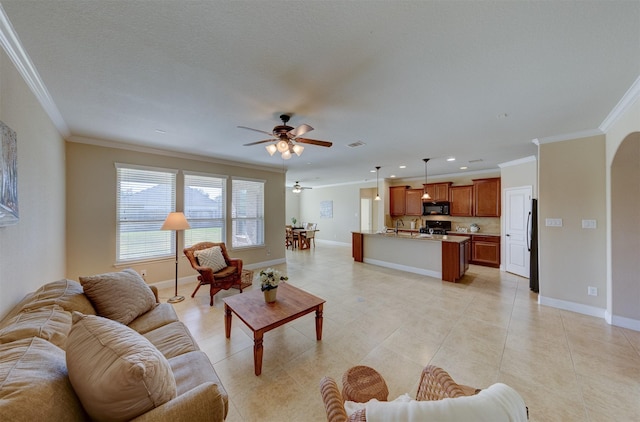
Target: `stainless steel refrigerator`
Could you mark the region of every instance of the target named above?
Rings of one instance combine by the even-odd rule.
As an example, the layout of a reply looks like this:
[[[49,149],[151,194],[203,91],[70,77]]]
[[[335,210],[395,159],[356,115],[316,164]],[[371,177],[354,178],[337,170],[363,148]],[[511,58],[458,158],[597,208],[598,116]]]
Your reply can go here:
[[[528,234],[528,249],[530,253],[530,289],[538,294],[539,290],[538,258],[538,222],[537,199],[532,199],[531,210],[529,214]]]

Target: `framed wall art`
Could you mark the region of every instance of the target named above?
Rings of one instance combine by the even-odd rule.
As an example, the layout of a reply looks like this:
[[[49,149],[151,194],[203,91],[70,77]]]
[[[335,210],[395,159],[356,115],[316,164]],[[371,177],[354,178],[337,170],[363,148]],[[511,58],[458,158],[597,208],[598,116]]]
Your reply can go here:
[[[18,202],[17,165],[17,144],[16,133],[5,124],[0,121],[0,161],[0,226],[5,226],[15,224],[19,221]]]
[[[333,201],[321,201],[320,204],[320,218],[333,218]]]

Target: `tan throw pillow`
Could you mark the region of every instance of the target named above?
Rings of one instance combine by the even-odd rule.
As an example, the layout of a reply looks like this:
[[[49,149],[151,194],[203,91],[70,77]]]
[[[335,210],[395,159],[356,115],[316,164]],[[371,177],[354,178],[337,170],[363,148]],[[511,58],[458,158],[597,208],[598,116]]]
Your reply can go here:
[[[221,250],[221,246],[214,246],[210,248],[197,251],[194,254],[201,266],[212,268],[213,272],[217,272],[227,267],[227,265]]]
[[[89,420],[69,381],[64,351],[51,343],[38,337],[31,337],[0,345],[0,420],[7,421],[80,421]]]
[[[0,344],[31,337],[38,337],[48,341],[63,349],[65,348],[65,344],[68,333],[71,327],[71,314],[58,305],[50,305],[43,307],[24,311],[11,318],[9,322],[4,328],[0,330]]]
[[[126,325],[139,316],[154,308],[156,304],[155,297],[152,291],[137,272],[131,269],[127,269],[120,272],[115,272],[79,278],[85,293],[95,308],[98,315],[108,318]]]
[[[148,340],[130,328],[110,320],[96,316],[87,316],[73,312],[73,324],[67,340],[66,360],[69,377],[75,391],[88,414],[96,421],[122,421],[132,419],[176,397],[177,393],[176,383],[168,361]]]

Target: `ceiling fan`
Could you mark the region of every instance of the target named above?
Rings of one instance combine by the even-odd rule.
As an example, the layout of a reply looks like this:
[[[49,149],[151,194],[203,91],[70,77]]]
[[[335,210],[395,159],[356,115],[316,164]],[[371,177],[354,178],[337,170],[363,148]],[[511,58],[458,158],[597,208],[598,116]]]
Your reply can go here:
[[[312,187],[304,187],[299,184],[299,181],[296,181],[296,182],[293,186],[292,192],[295,193],[300,193],[302,190],[307,189],[312,189]]]
[[[283,125],[278,125],[273,128],[272,132],[268,132],[243,126],[237,126],[240,128],[267,134],[274,138],[254,142],[243,145],[248,146],[269,142],[274,142],[265,147],[271,156],[277,151],[281,153],[283,159],[290,159],[293,152],[300,157],[305,147],[299,144],[308,144],[326,147],[331,147],[333,142],[303,138],[299,137],[314,129],[305,123],[295,128],[287,125],[291,116],[287,114],[279,115]]]

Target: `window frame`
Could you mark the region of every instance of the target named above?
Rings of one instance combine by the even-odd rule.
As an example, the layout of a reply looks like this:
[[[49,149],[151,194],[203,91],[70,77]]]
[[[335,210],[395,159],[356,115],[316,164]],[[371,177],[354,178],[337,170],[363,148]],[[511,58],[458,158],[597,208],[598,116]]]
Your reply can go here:
[[[228,182],[229,176],[217,174],[189,171],[183,171],[183,207],[185,215],[192,228],[185,231],[184,240],[184,247],[189,247],[195,244],[203,241],[222,242],[226,243],[227,223],[227,198]],[[220,181],[222,192],[220,196],[222,203],[221,208],[222,216],[219,218],[199,218],[192,215],[188,201],[188,195],[187,190],[190,186],[187,181],[189,177],[195,177],[212,179],[216,179]],[[192,240],[193,232],[190,230],[196,230],[199,228],[216,227],[216,222],[221,230],[220,240],[214,238],[209,240],[201,239],[194,241]],[[210,226],[206,225],[208,221],[212,224]],[[195,226],[203,226],[201,227],[193,227]]]
[[[231,244],[232,248],[236,249],[258,247],[265,247],[265,190],[266,180],[232,176],[231,181]],[[256,206],[255,215],[249,216],[238,216],[239,209],[247,205],[242,198],[238,198],[238,194],[236,188],[236,182],[246,182],[260,184]],[[255,225],[255,233],[251,234],[247,234],[246,229],[253,221]],[[242,234],[237,233],[239,224],[245,227]]]
[[[173,169],[120,163],[115,163],[116,171],[116,246],[115,257],[116,265],[125,265],[138,262],[167,259],[175,255],[175,231],[162,231],[161,227],[169,213],[176,210],[177,169]],[[122,215],[127,214],[127,209],[122,209],[122,184],[127,183],[154,184],[159,185],[151,176],[147,182],[142,176],[138,181],[133,178],[122,180],[122,171],[136,171],[157,173],[156,178],[168,177],[169,191],[164,203],[160,205],[159,210],[151,213],[153,217],[146,220],[142,219],[136,220],[122,218]],[[133,242],[128,244],[122,239],[124,233],[137,233],[123,230],[124,226],[135,226],[136,222],[141,229],[136,232],[144,232],[144,243],[144,247],[138,252],[123,253],[123,249],[136,249]],[[153,244],[162,246],[159,248],[148,248]],[[143,192],[149,188],[145,188],[138,192]],[[144,228],[158,227],[150,230]],[[163,199],[158,195],[155,199]],[[132,214],[130,208],[128,214]]]

